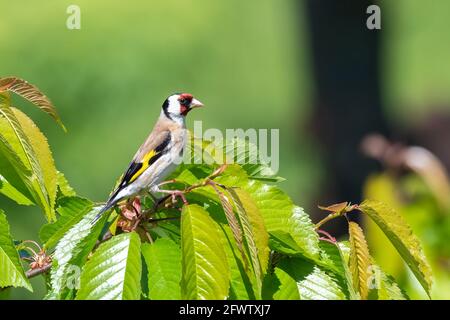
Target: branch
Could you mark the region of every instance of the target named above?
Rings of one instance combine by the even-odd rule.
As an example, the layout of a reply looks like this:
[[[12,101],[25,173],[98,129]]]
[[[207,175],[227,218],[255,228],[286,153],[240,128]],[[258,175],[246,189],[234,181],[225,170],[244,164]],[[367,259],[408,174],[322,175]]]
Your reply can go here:
[[[100,244],[112,238],[113,235],[112,234],[110,230],[108,229],[102,237],[102,239],[101,240],[97,240],[95,245],[93,251],[97,249]]]
[[[323,225],[329,221],[342,216],[346,216],[346,214],[356,209],[357,211],[358,207],[358,204],[352,205],[347,202],[337,204],[326,207],[319,206],[320,209],[333,212],[327,216],[323,219],[317,223],[316,222],[315,229],[318,230]]]
[[[29,279],[41,274],[45,273],[51,269],[52,265],[50,262],[49,264],[48,264],[44,266],[39,268],[33,269],[28,270],[26,273],[27,278],[29,278]]]
[[[332,213],[330,214],[320,221],[315,225],[315,229],[317,230],[323,225],[327,222],[338,217],[342,215],[341,212],[335,212],[337,213]]]

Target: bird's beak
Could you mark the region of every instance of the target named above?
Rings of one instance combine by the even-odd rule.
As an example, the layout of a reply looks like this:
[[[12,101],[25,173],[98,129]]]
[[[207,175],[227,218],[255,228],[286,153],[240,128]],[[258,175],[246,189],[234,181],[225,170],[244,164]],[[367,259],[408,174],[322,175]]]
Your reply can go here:
[[[190,105],[190,109],[202,107],[205,105],[198,100],[194,98],[191,103]]]

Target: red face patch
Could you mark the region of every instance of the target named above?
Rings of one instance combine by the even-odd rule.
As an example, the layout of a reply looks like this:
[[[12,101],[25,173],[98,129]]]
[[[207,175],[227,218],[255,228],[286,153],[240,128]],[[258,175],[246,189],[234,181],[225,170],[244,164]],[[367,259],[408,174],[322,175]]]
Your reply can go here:
[[[180,104],[180,114],[186,116],[190,109],[189,107],[192,101],[193,97],[194,96],[188,93],[182,93],[184,94],[180,94],[179,100]]]
[[[181,115],[186,116],[190,109],[187,107],[181,104],[180,105],[180,114],[183,114]]]
[[[184,94],[180,94],[179,100],[181,101],[182,100],[187,100],[192,101],[193,97],[193,95],[188,93],[182,93]]]

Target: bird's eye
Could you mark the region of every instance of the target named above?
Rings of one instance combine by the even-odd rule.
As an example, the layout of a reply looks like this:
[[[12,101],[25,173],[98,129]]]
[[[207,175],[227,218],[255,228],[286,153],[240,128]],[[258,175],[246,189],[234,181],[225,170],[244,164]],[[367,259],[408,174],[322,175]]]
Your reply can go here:
[[[184,98],[180,100],[180,104],[185,105],[189,104],[188,103],[188,99]]]

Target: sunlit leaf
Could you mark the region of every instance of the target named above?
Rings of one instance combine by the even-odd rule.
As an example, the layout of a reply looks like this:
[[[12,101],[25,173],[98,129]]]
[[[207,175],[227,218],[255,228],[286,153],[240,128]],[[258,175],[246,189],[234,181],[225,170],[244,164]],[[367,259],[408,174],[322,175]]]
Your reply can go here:
[[[246,171],[249,177],[263,181],[278,182],[285,180],[285,179],[275,175],[275,174],[271,167],[264,159],[261,159],[260,151],[256,145],[248,141],[241,138],[234,138],[234,139],[226,141],[224,146],[219,146],[225,150],[227,158],[238,164]],[[227,163],[231,163],[228,160]]]
[[[0,193],[13,200],[17,203],[21,205],[31,205],[34,203],[10,183],[1,175],[0,176]]]
[[[371,260],[368,247],[362,230],[357,223],[350,221],[349,224],[349,232],[350,250],[349,265],[350,271],[352,275],[353,284],[355,291],[359,292],[361,299],[366,300],[368,297],[368,283],[370,275],[370,267],[371,265],[370,260]]]
[[[14,245],[10,232],[9,224],[3,211],[0,210],[0,287],[5,287],[9,286],[18,287],[24,287],[30,291],[33,291],[31,286],[25,274],[17,251]]]
[[[222,175],[215,180],[229,187],[239,187],[248,192],[256,204],[263,218],[265,226],[270,235],[273,231],[279,231],[289,233],[302,251],[305,256],[316,260],[320,258],[319,238],[315,230],[315,228],[308,215],[299,207],[295,205],[286,193],[276,186],[265,184],[260,181],[249,179],[244,171],[236,165],[230,165]]]
[[[161,238],[156,240],[153,244],[142,244],[142,254],[146,262],[148,275],[147,276],[148,280],[149,298],[153,300],[177,300],[181,299],[180,283],[181,279],[181,250],[178,244],[168,238]]]
[[[219,226],[220,231],[221,243],[225,251],[230,271],[230,282],[229,299],[234,300],[242,300],[255,299],[259,292],[255,292],[257,286],[253,271],[249,264],[248,251],[245,247],[245,258],[243,258],[242,254],[237,246],[233,233],[227,219],[224,216],[222,206],[217,202],[211,201],[211,199],[197,197],[196,201],[200,204],[207,203],[207,210],[211,217]],[[231,199],[230,194],[227,198]]]
[[[25,166],[10,144],[3,135],[5,131],[1,124],[7,123],[5,119],[0,118],[0,164],[3,186],[6,196],[10,195],[15,196],[11,191],[8,191],[8,185],[15,189],[31,202],[34,201],[34,190],[32,185],[32,181],[30,178],[32,175],[31,171]],[[20,198],[19,201],[23,201]]]
[[[4,78],[0,78],[0,92],[4,92],[7,91],[12,92],[20,96],[29,101],[51,116],[63,129],[65,132],[66,130],[55,108],[49,99],[35,86],[22,79],[15,77],[6,77]]]
[[[91,211],[93,203],[87,199],[76,197],[63,197],[58,200],[58,206],[57,211],[60,215],[57,221],[53,223],[44,225],[39,232],[40,239],[45,243],[45,247],[49,248],[54,246],[65,234],[67,231],[82,219],[84,215]]]
[[[391,274],[396,277],[398,277],[406,272],[403,260],[395,248],[375,222],[366,215],[364,215],[364,225],[366,233],[366,237],[368,244],[371,249],[371,254],[375,261]],[[401,209],[401,200],[398,194],[399,191],[397,182],[388,174],[384,173],[379,174],[372,174],[367,179],[364,188],[364,199],[372,199],[384,202],[392,208],[402,214]]]
[[[242,169],[246,172],[251,179],[259,180],[267,182],[280,182],[286,179],[276,175],[267,160],[263,159],[260,154],[256,145],[245,139],[239,137],[235,137],[227,140],[221,140],[209,141],[202,139],[194,139],[189,146],[190,150],[189,159],[192,160],[198,159],[194,163],[221,164],[227,163],[230,164],[239,164]]]
[[[108,215],[104,215],[98,223],[92,226],[91,222],[101,208],[101,206],[97,206],[83,216],[81,220],[70,228],[59,241],[56,246],[53,258],[53,265],[50,276],[51,289],[46,297],[48,299],[60,299],[64,297],[67,292],[76,289],[76,283],[71,279],[67,278],[74,275],[69,272],[79,270],[84,264],[89,254],[93,249],[103,227],[103,222],[107,219]]]
[[[59,171],[57,173],[57,182],[58,188],[61,193],[62,196],[76,196],[76,193],[72,187],[71,187],[64,174]]]
[[[244,251],[242,230],[237,218],[234,212],[232,203],[231,203],[229,198],[221,191],[216,186],[215,188],[216,192],[222,205],[228,224],[231,230],[238,249],[240,253],[246,267],[247,267],[247,259],[246,255]]]
[[[267,269],[269,255],[268,238],[268,234],[265,228],[263,219],[254,201],[245,190],[237,188],[236,189],[230,188],[227,190],[231,196],[236,207],[239,219],[241,223],[253,268],[255,275],[258,293],[260,292],[262,285],[262,278]]]
[[[315,231],[315,227],[308,215],[304,212],[302,208],[295,206],[292,201],[282,190],[275,186],[265,184],[260,181],[248,179],[246,172],[237,165],[229,165],[223,174],[213,180],[227,187],[234,188],[238,187],[246,191],[254,201],[263,219],[265,227],[269,234],[275,233],[287,233],[296,243],[299,249],[303,255],[315,261],[320,261],[320,256],[319,237]],[[178,181],[190,184],[198,182],[197,178],[186,169],[178,176],[174,177]],[[204,187],[193,190],[193,193],[202,195],[216,201],[217,196],[211,187]]]
[[[188,194],[189,203],[208,204],[208,212],[215,221],[219,225],[221,241],[222,245],[225,250],[230,271],[230,282],[229,299],[255,299],[254,285],[256,287],[254,275],[250,280],[252,269],[249,267],[247,250],[244,251],[245,259],[241,250],[237,247],[237,242],[229,224],[229,220],[224,213],[224,209],[219,198],[213,188],[210,186],[196,189],[195,192]],[[183,170],[180,176],[184,181],[188,180],[191,184],[198,182],[197,178],[187,170]],[[227,194],[227,206],[229,201],[231,201],[231,196]]]
[[[419,240],[413,233],[411,229],[400,214],[380,202],[371,200],[366,200],[359,206],[360,210],[369,216],[379,227],[385,234],[397,250],[411,270],[417,278],[429,296],[432,283],[432,278],[431,269],[426,259],[421,245]]]
[[[282,260],[275,269],[275,273],[280,281],[280,286],[273,296],[274,299],[289,299],[312,300],[345,300],[346,296],[340,282],[335,276],[306,260],[297,258],[288,258]]]
[[[321,241],[320,245],[322,249],[322,257],[325,263],[324,266],[325,267],[332,270],[335,274],[339,275],[343,279],[345,279],[347,292],[350,300],[360,300],[360,296],[358,290],[355,290],[353,282],[353,276],[350,270],[349,266],[350,250],[350,246],[347,241],[342,241],[334,243],[335,244],[325,241]]]
[[[15,168],[17,173],[24,178],[24,182],[29,190],[33,195],[34,201],[43,209],[48,220],[52,221],[55,217],[52,205],[51,197],[48,192],[46,185],[52,186],[51,167],[53,163],[47,165],[45,156],[47,153],[44,145],[42,151],[36,152],[33,147],[33,143],[37,143],[42,140],[38,137],[40,133],[37,127],[28,127],[25,122],[29,123],[29,121],[25,121],[25,116],[21,112],[16,109],[11,108],[5,103],[0,103],[0,134],[2,138],[2,151],[4,156],[8,158],[10,162]],[[45,172],[50,174],[48,180],[44,180],[44,173],[41,164],[42,160],[46,168]],[[14,158],[19,158],[21,163],[13,163]],[[31,131],[33,138],[28,137]],[[22,124],[26,124],[27,128],[23,127]],[[8,153],[13,152],[14,155]]]
[[[270,298],[276,300],[300,300],[300,295],[296,280],[286,272],[278,267],[276,270],[276,278],[270,279],[272,283],[279,280],[279,286],[275,292],[274,292]]]
[[[182,279],[181,286],[183,299],[218,299],[223,300],[228,296],[229,282],[230,277],[226,254],[222,245],[220,235],[217,224],[204,209],[197,205],[188,205],[183,208],[181,225],[182,239]]]
[[[223,232],[221,235],[222,239],[222,243],[226,253],[229,267],[230,269],[230,292],[229,299],[243,300],[256,299],[255,293],[252,284],[252,279],[250,279],[248,272],[248,268],[246,268],[245,262],[242,258],[233,237],[231,229],[228,225],[222,224],[221,228]]]
[[[47,194],[48,194],[50,207],[53,213],[56,198],[57,186],[57,172],[49,145],[47,139],[31,119],[18,109],[12,108],[19,122],[33,149],[40,166],[45,187]]]
[[[282,231],[278,231],[276,230],[271,232],[269,241],[269,245],[271,249],[275,251],[286,255],[293,256],[301,255],[301,248],[297,244],[291,235],[292,234]]]
[[[141,245],[140,239],[137,233],[132,232],[118,235],[101,244],[83,268],[80,279],[80,287],[76,298],[82,300],[136,300],[140,298],[141,292],[141,287],[140,283],[142,270],[142,266],[140,249]]]
[[[378,300],[407,300],[408,298],[395,281],[392,277],[384,273],[379,266],[372,264],[371,277],[371,281],[368,283],[370,284],[369,299]]]

